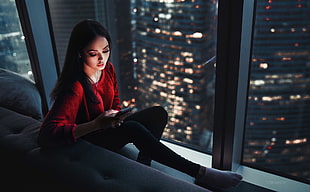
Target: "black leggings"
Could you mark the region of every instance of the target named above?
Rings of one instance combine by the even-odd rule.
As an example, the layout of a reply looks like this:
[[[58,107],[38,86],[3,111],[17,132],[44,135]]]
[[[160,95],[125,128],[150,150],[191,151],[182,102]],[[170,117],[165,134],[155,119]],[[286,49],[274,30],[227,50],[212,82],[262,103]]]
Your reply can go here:
[[[166,125],[168,116],[166,111],[161,107],[157,106],[155,107],[151,107],[141,111],[135,113],[127,117],[124,122],[120,127],[108,129],[84,136],[84,139],[90,142],[113,151],[117,152],[128,143],[133,143],[137,147],[140,152],[154,160],[158,162],[178,170],[187,174],[193,177],[197,175],[200,165],[192,162],[180,156],[160,142],[159,140]]]

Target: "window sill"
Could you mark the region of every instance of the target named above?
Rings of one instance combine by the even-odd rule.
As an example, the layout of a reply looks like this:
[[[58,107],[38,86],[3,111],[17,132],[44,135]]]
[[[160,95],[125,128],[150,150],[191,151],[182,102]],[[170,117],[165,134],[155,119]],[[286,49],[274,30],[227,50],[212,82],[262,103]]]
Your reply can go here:
[[[238,186],[234,188],[223,190],[225,189],[208,188],[211,190],[219,192],[249,192],[247,191],[256,192],[270,192],[275,191],[288,192],[295,191],[297,192],[310,191],[310,185],[283,177],[282,177],[262,171],[245,166],[240,165],[236,171],[238,173],[242,175],[244,179],[242,183]],[[161,140],[161,142],[174,151],[180,155],[192,161],[200,164],[207,167],[212,167],[212,155],[207,154],[197,151],[175,144],[165,141]]]

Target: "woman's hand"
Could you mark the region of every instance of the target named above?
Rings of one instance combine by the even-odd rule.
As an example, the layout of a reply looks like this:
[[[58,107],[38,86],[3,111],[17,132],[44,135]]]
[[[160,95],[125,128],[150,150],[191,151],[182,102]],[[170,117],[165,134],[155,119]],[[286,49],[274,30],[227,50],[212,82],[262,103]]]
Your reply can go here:
[[[111,109],[106,111],[101,114],[94,120],[95,126],[101,129],[105,129],[111,127],[115,128],[116,127],[120,126],[122,124],[125,117],[126,116],[120,116],[116,117],[115,114],[119,111]]]
[[[75,137],[78,138],[92,132],[97,130],[102,129],[114,128],[120,126],[123,122],[124,118],[128,115],[124,116],[119,116],[115,117],[115,114],[119,111],[115,110],[111,110],[108,110],[99,115],[98,117],[91,121],[81,124],[77,125],[77,127],[74,133]]]

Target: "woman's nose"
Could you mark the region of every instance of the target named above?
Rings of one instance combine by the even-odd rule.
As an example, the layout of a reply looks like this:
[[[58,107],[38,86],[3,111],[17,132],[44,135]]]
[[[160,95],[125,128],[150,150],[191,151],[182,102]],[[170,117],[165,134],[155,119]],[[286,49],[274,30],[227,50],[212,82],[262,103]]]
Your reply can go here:
[[[102,60],[103,58],[102,53],[98,53],[98,60]]]

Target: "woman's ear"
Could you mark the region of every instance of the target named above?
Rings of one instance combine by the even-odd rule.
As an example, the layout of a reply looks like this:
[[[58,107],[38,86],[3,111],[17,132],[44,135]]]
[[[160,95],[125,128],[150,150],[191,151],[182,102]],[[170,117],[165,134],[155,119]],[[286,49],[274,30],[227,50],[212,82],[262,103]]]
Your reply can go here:
[[[78,56],[79,59],[82,59],[83,53],[82,51],[79,51]]]

